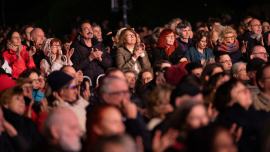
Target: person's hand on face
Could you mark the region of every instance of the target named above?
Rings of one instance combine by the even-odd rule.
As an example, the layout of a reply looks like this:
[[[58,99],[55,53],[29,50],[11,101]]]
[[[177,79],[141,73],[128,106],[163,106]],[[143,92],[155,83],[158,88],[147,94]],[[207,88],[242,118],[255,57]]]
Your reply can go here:
[[[36,47],[32,46],[31,47],[29,51],[29,59],[31,59],[36,52]]]
[[[97,49],[95,49],[95,52],[94,52],[97,60],[100,62],[102,61],[102,56],[103,52]]]
[[[67,55],[66,53],[67,60],[71,60],[70,59],[74,52],[74,48],[73,48],[69,51],[68,49],[67,51]]]
[[[139,46],[139,50],[141,50],[141,54],[144,53],[145,49],[145,46],[142,42]]]
[[[58,63],[59,63],[59,62],[61,59],[61,49],[59,47],[57,50],[55,62]]]
[[[76,78],[78,82],[78,84],[81,84],[83,81],[83,73],[80,69],[76,74]]]
[[[125,114],[127,118],[131,119],[135,119],[137,118],[137,114],[138,110],[136,105],[134,103],[130,102],[130,100],[126,98],[125,97],[122,101],[122,109],[124,110],[122,110]]]
[[[48,107],[47,109],[48,105],[48,103],[46,98],[43,99],[41,99],[41,102],[39,115],[41,115],[46,112],[47,112]]]

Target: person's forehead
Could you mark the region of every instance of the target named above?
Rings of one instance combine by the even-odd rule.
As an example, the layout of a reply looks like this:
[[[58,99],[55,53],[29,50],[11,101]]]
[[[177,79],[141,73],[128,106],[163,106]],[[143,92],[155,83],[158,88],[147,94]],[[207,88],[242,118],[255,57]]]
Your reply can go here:
[[[221,56],[220,57],[221,60],[225,60],[230,59],[230,56],[226,54]]]
[[[84,23],[82,26],[83,28],[90,27],[92,26],[88,23]]]
[[[35,34],[40,35],[44,35],[44,34],[43,30],[39,29],[37,29],[33,32],[35,32]]]
[[[124,74],[127,76],[134,76],[136,75],[132,72],[128,72]]]
[[[110,86],[111,84],[112,88],[111,86],[112,90],[119,90],[126,89],[128,86],[126,80],[122,79],[124,80],[117,79],[116,80],[112,80]]]
[[[188,25],[186,28],[182,28],[182,30],[189,30],[190,28]]]
[[[257,46],[254,51],[255,52],[266,52],[266,49],[265,48],[261,46]]]
[[[255,24],[260,24],[260,21],[256,19],[254,19],[250,21],[252,22],[250,23]]]
[[[29,27],[25,30],[28,32],[31,32],[33,29],[33,27]]]
[[[101,30],[101,28],[99,27],[95,27],[92,29],[97,30]]]
[[[153,75],[148,71],[147,71],[143,73],[142,76],[144,76]]]

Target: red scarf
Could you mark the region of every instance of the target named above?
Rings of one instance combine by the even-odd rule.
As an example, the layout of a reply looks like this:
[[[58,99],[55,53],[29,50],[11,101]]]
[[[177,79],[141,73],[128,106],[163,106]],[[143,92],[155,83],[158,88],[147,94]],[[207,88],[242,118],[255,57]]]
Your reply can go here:
[[[236,38],[234,43],[221,42],[223,43],[218,42],[218,51],[224,51],[229,53],[234,52],[238,50],[239,50],[239,43],[237,39]]]
[[[170,47],[165,49],[166,52],[169,57],[172,53],[173,52],[175,51],[175,45],[174,45],[170,46]]]

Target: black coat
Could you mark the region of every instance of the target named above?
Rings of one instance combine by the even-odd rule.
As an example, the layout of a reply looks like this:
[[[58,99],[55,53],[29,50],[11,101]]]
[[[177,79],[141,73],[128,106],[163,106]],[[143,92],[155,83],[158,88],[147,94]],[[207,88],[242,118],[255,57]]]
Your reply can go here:
[[[147,100],[151,93],[154,89],[156,86],[155,79],[152,80],[148,83],[140,87],[137,91],[137,92],[140,97],[142,105],[142,108],[146,108],[146,106]]]
[[[95,86],[96,84],[96,80],[99,75],[104,74],[104,70],[112,66],[112,59],[110,55],[105,50],[104,45],[95,39],[91,39],[92,43],[92,47],[88,47],[83,40],[80,35],[79,35],[77,40],[72,43],[71,48],[74,48],[74,52],[71,58],[71,62],[72,61],[74,65],[73,65],[76,70],[82,70],[84,75],[89,77],[91,80],[93,85],[91,86]],[[92,50],[92,48],[96,48],[101,51],[103,52],[102,56],[102,60],[100,63],[99,61],[95,59],[91,61],[89,60],[89,56]]]
[[[246,50],[247,54],[249,53],[252,47],[256,45],[260,45],[260,42],[259,42],[255,39],[251,37],[251,33],[248,31],[247,31],[242,35],[243,36],[238,38],[239,43],[239,47],[240,49],[243,45],[243,41],[242,43],[243,39],[244,41],[248,41]]]
[[[255,111],[254,107],[252,106],[247,110],[246,110],[238,104],[234,104],[233,106],[229,108],[218,116],[217,123],[223,125],[227,128],[231,128],[232,124],[235,123],[237,124],[237,127],[242,127],[243,129],[242,135],[240,139],[238,144],[239,152],[257,152],[259,151],[261,142],[260,141],[262,128],[269,114],[264,111]]]
[[[22,145],[27,149],[35,145],[35,144],[39,144],[41,137],[42,137],[37,127],[32,120],[26,117],[15,113],[10,110],[3,107],[2,107],[4,118],[17,130],[18,134],[18,136],[24,139],[25,141],[25,145]]]

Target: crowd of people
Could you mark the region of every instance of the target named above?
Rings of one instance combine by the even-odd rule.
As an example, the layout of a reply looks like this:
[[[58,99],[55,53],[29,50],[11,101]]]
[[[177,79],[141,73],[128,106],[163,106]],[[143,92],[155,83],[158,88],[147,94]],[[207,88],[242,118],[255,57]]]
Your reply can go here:
[[[219,19],[213,17],[193,31],[190,22],[176,18],[172,20],[164,27],[157,27],[150,32],[143,28],[138,30],[128,27],[115,30],[103,30],[101,26],[97,25],[92,26],[88,20],[81,22],[78,26],[77,32],[57,38],[52,34],[45,34],[42,28],[26,26],[21,30],[0,31],[1,38],[0,49],[0,151],[7,152],[105,152],[241,152],[269,152],[270,136],[270,64],[268,63],[270,47],[270,30],[268,22],[262,22],[248,15],[240,22],[240,26],[237,30],[230,26],[223,25]]]

